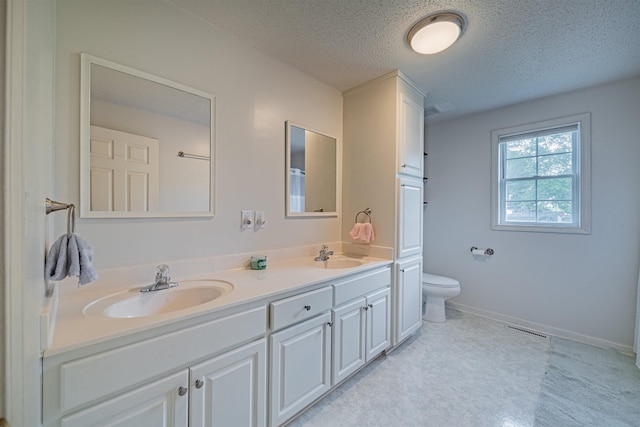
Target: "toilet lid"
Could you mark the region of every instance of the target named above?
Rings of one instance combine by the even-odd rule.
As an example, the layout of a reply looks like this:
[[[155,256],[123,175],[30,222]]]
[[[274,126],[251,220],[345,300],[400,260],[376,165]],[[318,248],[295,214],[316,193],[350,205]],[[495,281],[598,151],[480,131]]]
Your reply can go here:
[[[459,281],[448,277],[431,274],[427,273],[423,273],[422,279],[423,283],[435,286],[444,287],[456,287],[460,286]]]

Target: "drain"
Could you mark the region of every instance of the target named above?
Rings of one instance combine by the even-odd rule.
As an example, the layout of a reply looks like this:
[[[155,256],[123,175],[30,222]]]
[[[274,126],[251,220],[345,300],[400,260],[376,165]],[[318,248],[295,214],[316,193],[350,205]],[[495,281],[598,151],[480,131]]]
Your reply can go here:
[[[506,328],[529,334],[535,336],[546,339],[548,339],[548,336],[540,332],[524,328],[519,326],[511,325],[506,325]]]

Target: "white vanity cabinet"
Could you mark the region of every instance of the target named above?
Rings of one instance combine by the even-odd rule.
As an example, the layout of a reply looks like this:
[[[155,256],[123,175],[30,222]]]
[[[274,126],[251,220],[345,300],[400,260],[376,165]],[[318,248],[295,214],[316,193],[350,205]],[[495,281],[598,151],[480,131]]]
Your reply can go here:
[[[344,93],[343,144],[343,163],[350,166],[343,171],[343,212],[348,219],[366,207],[371,208],[371,216],[376,238],[373,245],[394,248],[394,260],[397,264],[415,256],[423,256],[423,236],[424,110],[423,106],[424,96],[402,72],[395,71]],[[396,274],[392,284],[392,345],[396,346],[409,335],[397,331],[414,330],[415,328],[406,329],[402,325],[407,322],[402,316],[422,309],[422,295],[414,292],[399,301],[398,297],[405,294]],[[353,224],[345,221],[342,234],[347,236]],[[421,279],[411,283],[412,290],[421,284]],[[405,276],[404,284],[410,280]],[[403,268],[396,265],[396,270]]]
[[[399,90],[398,99],[398,127],[397,131],[398,135],[398,148],[397,173],[407,175],[422,179],[424,175],[424,108],[421,95],[419,95],[409,89]]]
[[[412,178],[403,177],[397,180],[398,190],[398,211],[399,219],[397,223],[397,246],[398,258],[405,258],[414,255],[422,255],[423,249],[423,181]]]
[[[422,299],[422,266],[423,260],[421,256],[417,256],[404,260],[400,261],[395,264],[396,272],[394,303],[395,317],[394,331],[397,342],[401,342],[422,326],[422,307],[421,303]]]
[[[244,426],[251,427],[264,426],[266,422],[265,392],[266,388],[266,340],[263,338],[258,341],[228,352],[158,381],[150,383],[123,395],[63,418],[61,423],[62,427],[110,426],[117,427],[181,427],[230,426]]]
[[[331,310],[333,303],[332,287],[328,286],[316,290],[306,292],[271,303],[271,328],[278,331],[270,335],[270,425],[274,427],[280,425],[326,392],[331,388]]]
[[[351,277],[334,285],[335,299],[336,306],[333,310],[333,322],[332,341],[333,345],[332,368],[332,379],[334,385],[339,383],[390,346],[391,342],[390,315],[390,283],[391,279],[389,267]]]
[[[225,353],[220,356],[194,366],[189,369],[190,383],[190,407],[189,418],[191,427],[219,426],[264,426],[266,422],[266,339],[255,342]]]
[[[233,420],[236,426],[262,426],[267,416],[264,403],[266,396],[266,305],[220,318],[136,341],[120,344],[117,339],[109,343],[103,343],[43,358],[43,425],[71,427],[98,426],[138,427],[179,426],[211,426],[217,420]],[[220,402],[230,404],[220,413]],[[224,393],[224,402],[212,399]],[[229,383],[234,383],[234,387],[228,388]]]
[[[188,372],[183,371],[138,388],[113,399],[94,405],[87,409],[62,418],[60,425],[66,427],[108,426],[113,427],[188,427]]]

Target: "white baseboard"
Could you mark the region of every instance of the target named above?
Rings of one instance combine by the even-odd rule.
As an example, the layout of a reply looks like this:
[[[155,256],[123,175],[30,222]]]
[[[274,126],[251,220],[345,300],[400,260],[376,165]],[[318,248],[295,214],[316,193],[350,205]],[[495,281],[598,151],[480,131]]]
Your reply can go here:
[[[554,327],[548,325],[537,323],[491,311],[451,301],[446,301],[446,306],[460,311],[502,322],[512,324],[541,332],[545,334],[575,341],[595,346],[614,349],[623,353],[633,355],[634,353],[633,348],[630,346],[593,337]]]

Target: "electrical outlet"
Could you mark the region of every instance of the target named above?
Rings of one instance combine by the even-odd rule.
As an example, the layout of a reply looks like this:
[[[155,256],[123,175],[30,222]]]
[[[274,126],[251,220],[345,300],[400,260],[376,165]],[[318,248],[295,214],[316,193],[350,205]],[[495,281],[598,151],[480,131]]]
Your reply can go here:
[[[263,211],[256,211],[255,214],[255,228],[257,229],[264,228],[266,221],[265,216],[265,212]]]
[[[241,229],[246,229],[253,228],[254,220],[254,212],[250,210],[242,210],[241,213]]]

